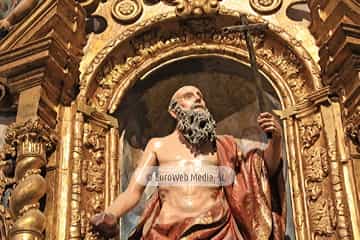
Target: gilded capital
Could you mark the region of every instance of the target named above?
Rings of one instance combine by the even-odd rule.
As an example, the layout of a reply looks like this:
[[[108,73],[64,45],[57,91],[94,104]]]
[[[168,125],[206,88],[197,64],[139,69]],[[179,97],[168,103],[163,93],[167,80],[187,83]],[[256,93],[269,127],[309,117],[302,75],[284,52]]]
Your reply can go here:
[[[17,146],[17,159],[19,160],[24,157],[30,155],[39,155],[45,159],[47,153],[51,152],[54,148],[57,142],[57,138],[53,130],[39,119],[35,119],[33,120],[29,120],[25,122],[21,123],[14,123],[10,125],[5,137],[6,142],[11,146]]]

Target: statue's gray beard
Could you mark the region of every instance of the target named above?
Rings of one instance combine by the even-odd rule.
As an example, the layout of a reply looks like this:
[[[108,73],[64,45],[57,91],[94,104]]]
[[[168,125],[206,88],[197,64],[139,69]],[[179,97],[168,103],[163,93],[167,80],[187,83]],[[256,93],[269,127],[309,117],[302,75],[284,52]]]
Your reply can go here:
[[[216,123],[211,114],[207,109],[200,111],[194,111],[193,109],[189,110],[183,110],[177,103],[173,109],[176,114],[178,122],[177,125],[178,130],[182,133],[185,139],[192,145],[199,146],[207,142],[214,143],[216,139],[216,133],[215,131],[216,127]]]

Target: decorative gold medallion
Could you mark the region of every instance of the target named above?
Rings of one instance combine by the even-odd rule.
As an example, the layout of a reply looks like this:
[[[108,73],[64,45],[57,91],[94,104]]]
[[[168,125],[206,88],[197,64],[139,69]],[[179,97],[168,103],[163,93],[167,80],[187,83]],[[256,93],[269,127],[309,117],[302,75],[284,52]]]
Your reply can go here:
[[[123,23],[127,23],[127,24],[135,22],[140,16],[143,10],[142,5],[138,0],[118,0],[113,3],[112,10],[112,16],[117,20]]]
[[[273,13],[279,9],[282,3],[282,0],[250,0],[250,4],[253,9],[257,12],[261,13],[262,14],[268,14]]]
[[[163,0],[163,2],[167,4],[172,6],[176,6],[175,13],[179,16],[196,15],[201,16],[199,15],[213,14],[217,13],[220,7],[219,0],[183,0],[179,1],[169,0]]]

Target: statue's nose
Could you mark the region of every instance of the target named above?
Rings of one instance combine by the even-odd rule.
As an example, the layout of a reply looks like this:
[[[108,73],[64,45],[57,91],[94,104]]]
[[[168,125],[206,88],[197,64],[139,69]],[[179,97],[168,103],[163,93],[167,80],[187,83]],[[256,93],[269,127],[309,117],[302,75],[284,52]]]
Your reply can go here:
[[[201,100],[200,96],[196,96],[195,101],[196,103],[200,103],[201,101]]]

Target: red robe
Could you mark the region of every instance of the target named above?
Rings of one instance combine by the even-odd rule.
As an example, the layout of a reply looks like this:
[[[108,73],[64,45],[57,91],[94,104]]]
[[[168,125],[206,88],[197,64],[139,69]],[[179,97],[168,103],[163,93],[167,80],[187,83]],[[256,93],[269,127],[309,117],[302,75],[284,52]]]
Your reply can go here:
[[[229,136],[222,136],[217,138],[217,154],[219,162],[219,166],[224,166],[231,167],[236,173],[235,180],[232,185],[226,186],[219,192],[216,203],[211,209],[196,217],[186,218],[179,222],[168,224],[161,224],[156,221],[161,209],[159,196],[157,192],[152,195],[137,226],[129,236],[129,240],[174,240],[178,239],[187,240],[203,240],[207,239],[218,240],[222,239],[227,240],[265,240],[272,239],[277,240],[284,239],[285,235],[285,220],[286,216],[285,193],[285,187],[280,168],[277,174],[270,179],[263,159],[263,151],[256,149],[249,152],[246,156],[239,158],[242,155],[238,153],[237,145],[234,139]]]

